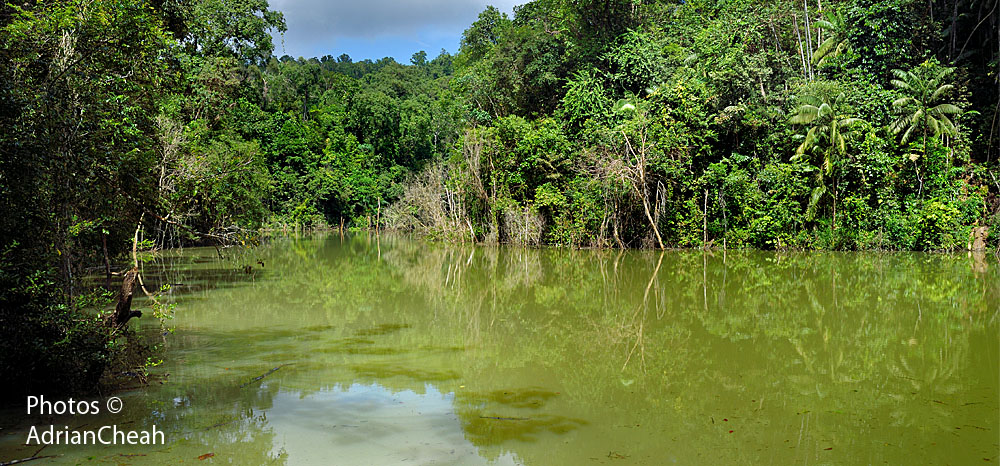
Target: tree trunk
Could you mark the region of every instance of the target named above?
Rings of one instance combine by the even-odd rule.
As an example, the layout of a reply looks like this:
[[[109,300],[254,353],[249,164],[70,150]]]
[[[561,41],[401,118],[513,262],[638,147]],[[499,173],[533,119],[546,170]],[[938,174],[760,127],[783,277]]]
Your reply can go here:
[[[125,274],[118,296],[118,300],[115,311],[110,320],[110,327],[117,329],[123,327],[131,317],[141,317],[141,311],[135,311],[131,310],[131,303],[134,290],[138,275],[138,267],[134,267]]]
[[[661,250],[665,249],[662,239],[657,226],[650,212],[648,200],[646,196],[643,196],[643,205],[647,218],[649,221],[654,233],[657,240],[658,245]]]
[[[817,31],[816,50],[819,49],[823,41],[822,37],[823,29],[817,26]],[[817,0],[818,13],[822,19],[822,13],[823,9],[822,8],[821,1]]]
[[[838,196],[837,181],[836,176],[834,179],[833,206],[833,220],[832,227],[834,231],[837,229],[836,223],[837,203]]]
[[[111,284],[111,280],[112,274],[110,266],[109,256],[107,246],[107,234],[102,232],[102,246],[106,276],[107,286],[110,290]]]
[[[986,240],[989,234],[989,227],[983,226],[978,226],[973,228],[970,233],[971,239],[969,249],[972,251],[986,251]]]
[[[804,0],[805,29],[806,27],[806,40],[808,57],[809,69],[809,77],[810,81],[814,80],[812,66],[813,56],[812,43],[811,30],[808,9],[808,5]]]
[[[707,236],[707,201],[709,192],[708,189],[705,189],[704,194],[703,219],[703,248],[707,248],[708,241]]]
[[[955,56],[957,49],[957,21],[959,1],[955,0],[953,6],[949,45],[949,56],[953,64],[957,57]]]
[[[798,27],[797,16],[793,14],[793,21],[794,29],[796,34],[799,47],[799,54],[801,59],[803,71],[803,77],[808,79],[808,72],[807,68],[805,55],[802,42],[801,34]]]

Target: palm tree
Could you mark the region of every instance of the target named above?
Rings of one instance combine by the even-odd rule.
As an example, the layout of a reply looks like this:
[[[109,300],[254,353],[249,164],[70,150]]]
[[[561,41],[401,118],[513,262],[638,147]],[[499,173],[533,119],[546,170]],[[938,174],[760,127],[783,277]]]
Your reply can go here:
[[[802,102],[790,120],[790,124],[809,125],[808,129],[792,160],[800,160],[808,155],[821,157],[819,177],[820,185],[813,191],[806,214],[812,219],[818,204],[827,192],[824,175],[834,175],[834,168],[837,160],[847,154],[847,142],[854,131],[853,126],[863,120],[848,116],[840,108],[845,95],[841,93],[835,98],[831,100],[813,96],[805,96],[801,98]],[[836,177],[834,176],[834,207],[832,228],[836,229]]]
[[[910,71],[892,70],[896,78],[890,82],[905,95],[894,101],[892,105],[899,117],[891,126],[894,134],[902,133],[902,143],[906,144],[917,131],[923,131],[923,151],[926,156],[928,136],[933,137],[944,135],[953,136],[957,135],[957,127],[949,116],[961,113],[961,109],[944,98],[954,89],[953,85],[943,81],[954,69],[938,66],[927,61]]]
[[[818,152],[823,158],[821,168],[828,174],[832,174],[835,159],[846,155],[846,142],[853,131],[853,126],[862,120],[848,116],[839,110],[840,102],[845,98],[842,92],[834,99],[828,100],[813,96],[805,96],[801,98],[802,102],[790,120],[791,124],[810,125],[803,140],[792,159],[797,160],[803,158],[807,153],[812,154]]]
[[[850,49],[850,43],[848,39],[848,26],[844,18],[842,12],[827,12],[825,18],[820,20],[815,23],[816,27],[823,31],[827,32],[828,36],[818,47],[813,56],[813,60],[818,66],[822,66],[832,59],[836,57]]]

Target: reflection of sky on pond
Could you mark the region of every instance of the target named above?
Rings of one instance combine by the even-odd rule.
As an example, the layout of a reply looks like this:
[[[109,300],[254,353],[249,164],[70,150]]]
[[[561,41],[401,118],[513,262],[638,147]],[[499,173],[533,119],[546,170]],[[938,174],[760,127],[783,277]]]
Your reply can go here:
[[[266,411],[267,422],[275,434],[273,454],[287,453],[289,464],[303,465],[354,464],[518,464],[509,452],[491,463],[479,456],[477,447],[466,439],[453,406],[454,393],[443,394],[432,385],[426,385],[424,395],[408,390],[393,392],[377,384],[340,386],[303,396],[293,391],[282,391],[274,398],[273,407]]]

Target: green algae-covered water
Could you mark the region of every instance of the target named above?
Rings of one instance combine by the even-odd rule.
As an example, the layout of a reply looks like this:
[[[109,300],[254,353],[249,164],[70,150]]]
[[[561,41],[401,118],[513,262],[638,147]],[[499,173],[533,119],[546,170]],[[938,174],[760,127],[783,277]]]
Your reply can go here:
[[[283,239],[220,260],[214,248],[165,252],[144,267],[148,283],[173,285],[165,300],[176,303],[175,332],[162,337],[154,319],[135,322],[152,338],[166,342],[158,383],[118,393],[125,410],[96,416],[26,416],[20,411],[6,411],[0,425],[0,462],[43,455],[31,465],[48,464],[526,464],[530,465],[663,464],[992,464],[1000,461],[1000,314],[1000,264],[990,256],[912,254],[600,251],[440,245],[400,238],[334,235]],[[120,428],[164,431],[165,445],[24,446],[30,425],[84,429],[113,424]]]

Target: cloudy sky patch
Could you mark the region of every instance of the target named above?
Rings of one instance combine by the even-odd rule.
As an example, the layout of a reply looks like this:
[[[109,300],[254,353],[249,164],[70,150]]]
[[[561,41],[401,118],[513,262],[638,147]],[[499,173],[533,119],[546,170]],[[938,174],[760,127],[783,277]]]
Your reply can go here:
[[[481,11],[491,4],[510,14],[514,5],[524,1],[506,0],[495,1],[479,0],[361,0],[357,1],[293,0],[270,0],[271,9],[283,11],[288,30],[283,36],[275,36],[275,56],[290,55],[294,57],[321,57],[325,55],[337,56],[347,52],[355,61],[369,58],[375,60],[389,55],[402,63],[407,63],[414,52],[424,49],[432,59],[444,48],[452,54],[457,51],[462,32],[475,20]]]

